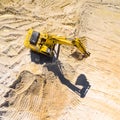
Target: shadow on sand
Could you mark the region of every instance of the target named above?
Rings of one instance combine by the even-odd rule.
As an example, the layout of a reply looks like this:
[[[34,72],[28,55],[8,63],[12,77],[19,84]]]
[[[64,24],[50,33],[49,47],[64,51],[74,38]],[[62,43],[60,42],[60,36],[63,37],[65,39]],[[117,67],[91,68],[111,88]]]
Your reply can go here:
[[[66,85],[66,86],[78,95],[83,98],[87,95],[86,94],[90,88],[91,87],[88,81],[87,80],[86,76],[84,74],[80,74],[77,79],[75,84],[75,85],[73,85],[69,80],[65,78],[62,72],[61,65],[60,61],[59,60],[55,60],[55,61],[56,62],[52,63],[53,60],[52,59],[47,57],[44,55],[31,51],[31,61],[37,64],[43,64],[43,63],[45,64],[44,67],[47,67],[48,71],[52,71],[55,75],[56,77],[57,75],[62,84]],[[76,85],[78,85],[82,86],[82,89],[81,89],[75,86]]]
[[[69,80],[65,78],[62,72],[61,65],[59,64],[61,64],[58,60],[56,63],[52,64],[47,64],[43,66],[46,67],[47,67],[48,71],[52,71],[57,77],[58,75],[58,77],[61,82],[61,83],[65,85],[78,95],[83,98],[87,95],[86,94],[88,91],[90,87],[89,82],[87,80],[85,75],[84,74],[80,74],[77,79],[76,83],[77,84],[73,85]],[[84,88],[80,89],[79,88],[74,85],[82,85],[81,86]]]

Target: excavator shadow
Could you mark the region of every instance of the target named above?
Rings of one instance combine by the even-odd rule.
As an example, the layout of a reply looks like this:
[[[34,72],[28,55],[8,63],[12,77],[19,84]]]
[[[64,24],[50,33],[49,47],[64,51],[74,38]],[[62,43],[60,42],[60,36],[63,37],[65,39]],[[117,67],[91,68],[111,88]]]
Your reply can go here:
[[[52,63],[53,58],[47,56],[43,54],[35,52],[31,50],[30,51],[31,61],[37,64],[41,64],[46,63],[44,64],[51,63]]]
[[[37,64],[43,64],[43,63],[45,64],[44,67],[47,67],[48,71],[52,71],[55,75],[56,77],[57,75],[61,83],[65,85],[78,95],[82,98],[84,98],[86,95],[91,86],[90,85],[88,81],[87,80],[86,76],[84,74],[80,74],[77,79],[75,85],[72,84],[68,79],[64,77],[64,75],[62,71],[61,64],[59,60],[56,59],[58,58],[51,58],[39,53],[33,52],[35,51],[30,51],[31,57],[31,61]],[[82,89],[78,88],[77,85],[83,86],[82,87]]]
[[[61,82],[61,83],[65,85],[78,95],[82,98],[84,98],[86,95],[91,86],[90,85],[88,81],[87,80],[86,76],[83,74],[79,75],[75,84],[75,85],[72,84],[69,80],[65,78],[62,72],[61,65],[60,66],[60,61],[57,61],[53,64],[47,64],[43,66],[46,67],[47,67],[48,71],[52,71],[57,77],[58,75],[58,77]],[[82,89],[79,88],[75,86],[76,85],[81,85],[82,87]]]
[[[87,80],[86,76],[84,74],[80,74],[77,79],[75,85],[79,85],[83,86],[83,87],[80,92],[81,93],[81,97],[85,97],[86,93],[87,93],[91,86]]]

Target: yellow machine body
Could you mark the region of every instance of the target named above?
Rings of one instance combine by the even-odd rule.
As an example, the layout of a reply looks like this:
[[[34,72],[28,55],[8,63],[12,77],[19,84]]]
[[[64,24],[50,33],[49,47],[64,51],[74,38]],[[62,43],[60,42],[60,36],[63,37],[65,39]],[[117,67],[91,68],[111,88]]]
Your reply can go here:
[[[91,54],[88,52],[87,52],[85,47],[81,41],[82,40],[86,39],[84,38],[86,37],[76,38],[72,40],[70,40],[64,37],[60,36],[45,34],[34,31],[32,30],[34,29],[30,29],[28,32],[26,37],[24,41],[24,45],[28,48],[29,48],[34,51],[38,53],[41,53],[47,56],[52,57],[54,56],[54,49],[56,44],[60,44],[61,46],[61,44],[66,45],[74,46],[79,50],[83,57],[87,57]]]

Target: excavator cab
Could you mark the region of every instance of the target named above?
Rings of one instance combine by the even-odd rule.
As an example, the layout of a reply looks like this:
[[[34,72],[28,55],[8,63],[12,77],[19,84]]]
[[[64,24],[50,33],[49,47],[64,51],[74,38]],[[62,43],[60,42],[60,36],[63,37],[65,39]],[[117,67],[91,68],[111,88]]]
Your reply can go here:
[[[30,44],[35,45],[37,44],[40,34],[41,33],[33,31],[30,39]]]

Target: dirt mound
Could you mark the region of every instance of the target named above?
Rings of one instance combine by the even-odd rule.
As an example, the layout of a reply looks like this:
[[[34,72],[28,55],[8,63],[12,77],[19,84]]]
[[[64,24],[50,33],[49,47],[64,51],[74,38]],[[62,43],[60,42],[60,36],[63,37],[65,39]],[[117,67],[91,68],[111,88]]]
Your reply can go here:
[[[15,119],[24,120],[28,119],[31,120],[50,119],[48,118],[56,119],[59,114],[59,112],[63,109],[66,102],[66,98],[65,94],[63,90],[61,91],[59,82],[56,78],[52,76],[53,77],[48,76],[47,78],[43,75],[35,75],[27,71],[23,71],[18,78],[10,87],[11,88],[10,91],[7,92],[4,97],[6,98],[6,102],[4,102],[1,106],[6,110],[1,111],[1,118],[10,119],[8,118]],[[58,97],[59,96],[61,97]],[[4,112],[5,111],[7,112]],[[2,116],[3,115],[5,116]]]

